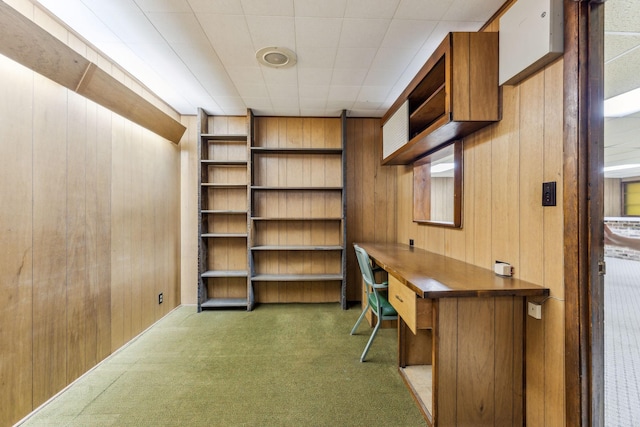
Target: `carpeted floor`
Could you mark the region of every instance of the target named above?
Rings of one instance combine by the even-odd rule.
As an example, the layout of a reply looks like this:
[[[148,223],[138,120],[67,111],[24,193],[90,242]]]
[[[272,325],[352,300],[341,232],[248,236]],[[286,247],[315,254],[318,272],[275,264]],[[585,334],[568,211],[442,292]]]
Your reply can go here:
[[[23,426],[420,426],[426,424],[397,372],[397,346],[395,329],[381,330],[369,353],[367,362],[360,363],[359,358],[371,330],[362,324],[358,335],[350,337],[349,332],[359,313],[357,307],[343,312],[337,304],[260,305],[253,311],[209,311],[197,314],[194,307],[179,307],[142,335],[77,382],[26,421]]]

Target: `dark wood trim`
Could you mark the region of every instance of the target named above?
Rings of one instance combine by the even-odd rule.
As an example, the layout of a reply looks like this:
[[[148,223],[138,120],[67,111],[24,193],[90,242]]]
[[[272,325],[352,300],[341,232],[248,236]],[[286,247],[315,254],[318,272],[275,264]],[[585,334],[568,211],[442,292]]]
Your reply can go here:
[[[564,107],[564,241],[565,245],[564,262],[565,288],[565,367],[566,425],[577,426],[603,425],[604,417],[602,393],[604,389],[602,336],[602,278],[598,273],[598,264],[603,254],[602,225],[603,211],[602,198],[603,178],[601,172],[603,153],[602,143],[603,135],[602,103],[603,97],[603,4],[596,2],[565,0]]]

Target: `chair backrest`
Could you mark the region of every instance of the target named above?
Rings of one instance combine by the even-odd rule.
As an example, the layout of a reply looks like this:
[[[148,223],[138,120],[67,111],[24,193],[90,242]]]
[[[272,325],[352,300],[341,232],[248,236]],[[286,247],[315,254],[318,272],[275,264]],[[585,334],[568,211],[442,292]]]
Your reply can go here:
[[[373,273],[369,256],[366,251],[362,248],[355,244],[354,243],[354,247],[362,275],[364,280],[367,285],[367,294],[368,292],[368,286],[374,286],[373,285],[375,282],[374,275]]]

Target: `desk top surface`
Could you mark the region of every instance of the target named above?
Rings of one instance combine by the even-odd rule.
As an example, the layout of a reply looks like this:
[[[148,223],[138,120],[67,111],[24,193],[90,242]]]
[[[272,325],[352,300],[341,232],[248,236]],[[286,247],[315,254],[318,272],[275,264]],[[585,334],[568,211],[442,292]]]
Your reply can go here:
[[[380,266],[400,280],[423,298],[468,297],[522,296],[545,296],[549,294],[550,289],[511,277],[503,277],[496,275],[493,271],[421,249],[402,244],[384,243],[356,243],[365,249],[371,258]]]

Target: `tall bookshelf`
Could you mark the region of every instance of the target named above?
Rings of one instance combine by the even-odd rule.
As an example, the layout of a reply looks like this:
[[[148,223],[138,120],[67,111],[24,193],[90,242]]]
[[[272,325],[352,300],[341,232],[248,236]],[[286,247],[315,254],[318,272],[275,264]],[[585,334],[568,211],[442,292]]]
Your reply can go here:
[[[205,309],[244,307],[248,310],[253,309],[254,297],[249,274],[249,262],[247,254],[249,237],[249,217],[250,205],[249,178],[251,174],[251,164],[248,151],[252,116],[251,110],[246,116],[210,116],[200,109],[198,114],[199,192],[199,256],[198,311]]]
[[[345,266],[346,262],[345,243],[346,230],[345,203],[345,153],[346,113],[339,118],[311,118],[255,117],[250,150],[251,167],[249,243],[249,258],[250,280],[260,302],[339,302],[346,308]]]

